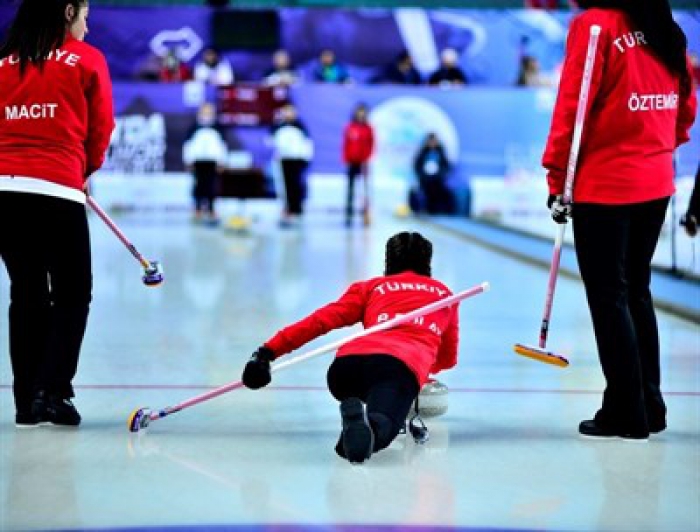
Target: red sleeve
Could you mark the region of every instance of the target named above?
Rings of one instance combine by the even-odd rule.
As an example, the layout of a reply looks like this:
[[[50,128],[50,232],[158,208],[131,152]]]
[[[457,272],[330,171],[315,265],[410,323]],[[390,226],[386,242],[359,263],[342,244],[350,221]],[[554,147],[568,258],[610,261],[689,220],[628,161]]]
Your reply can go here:
[[[95,69],[91,74],[86,91],[86,96],[88,104],[88,130],[85,145],[87,160],[86,178],[88,177],[102,166],[115,124],[113,107],[112,88],[110,77],[107,65],[103,55],[98,53],[95,63]]]
[[[436,360],[430,371],[431,374],[435,374],[443,370],[449,369],[455,366],[457,362],[459,337],[459,328],[458,307],[455,307],[452,313],[451,319],[447,328],[442,334],[440,347],[437,354]]]
[[[696,88],[693,78],[693,68],[689,56],[687,62],[690,79],[690,89],[689,93],[681,89],[679,97],[679,104],[676,127],[676,147],[690,140],[689,132],[695,120],[697,111],[697,99]]]
[[[561,194],[563,191],[573,134],[575,119],[589,39],[590,24],[579,16],[572,21],[567,38],[565,56],[556,103],[553,113],[549,135],[542,162],[547,171],[548,186],[551,194]],[[587,105],[587,114],[590,109],[601,81],[604,59],[604,30],[600,35],[596,52],[595,63]]]
[[[335,329],[356,324],[362,320],[366,302],[366,296],[362,283],[354,283],[337,301],[329,304],[317,310],[305,318],[281,330],[264,344],[278,357],[295,350],[318,337]]]

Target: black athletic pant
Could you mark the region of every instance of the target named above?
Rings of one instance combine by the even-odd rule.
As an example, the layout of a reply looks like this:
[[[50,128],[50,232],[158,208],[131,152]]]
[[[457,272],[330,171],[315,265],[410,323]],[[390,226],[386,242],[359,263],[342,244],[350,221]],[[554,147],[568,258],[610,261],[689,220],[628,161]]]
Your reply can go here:
[[[665,427],[666,409],[660,388],[660,362],[658,328],[650,290],[651,262],[659,237],[669,198],[642,203],[616,206],[580,203],[574,205],[573,226],[576,251],[594,328],[600,361],[606,382],[601,409],[596,416],[596,421],[601,425],[622,431],[645,432],[648,428]]]
[[[425,207],[428,214],[451,214],[453,211],[453,199],[451,190],[448,187],[444,179],[440,177],[426,178],[420,180],[420,185],[425,197]]]
[[[357,176],[363,176],[363,163],[350,163],[347,168],[347,185],[346,208],[346,219],[351,219],[353,214],[355,184]]]
[[[80,349],[86,326],[92,289],[91,253],[85,206],[73,201],[36,194],[0,192],[0,256],[6,267],[10,280],[9,334],[11,361],[14,379],[13,388],[17,410],[28,412],[35,391],[42,390],[67,398],[73,397],[72,380],[76,373]]]
[[[193,171],[195,179],[193,194],[196,210],[206,212],[210,214],[214,214],[214,202],[216,194],[217,178],[217,164],[212,161],[201,161],[193,163]]]
[[[294,215],[298,215],[302,214],[303,189],[303,175],[308,165],[308,161],[301,159],[281,159],[281,168],[285,185],[286,203],[287,214]]]
[[[336,358],[328,370],[327,379],[329,390],[338,401],[355,396],[366,403],[368,418],[375,436],[374,452],[378,451],[389,446],[404,426],[406,418],[416,397],[420,391],[417,379],[411,370],[400,360],[389,355],[379,354],[375,355],[349,355]]]

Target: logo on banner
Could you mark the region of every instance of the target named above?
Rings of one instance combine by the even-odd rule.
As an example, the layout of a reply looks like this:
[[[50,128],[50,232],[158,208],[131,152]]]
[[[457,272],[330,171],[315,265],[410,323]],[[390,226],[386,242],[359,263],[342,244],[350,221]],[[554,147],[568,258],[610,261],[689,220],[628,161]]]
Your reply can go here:
[[[199,36],[192,28],[186,26],[177,30],[163,30],[156,34],[150,41],[150,47],[154,54],[160,57],[165,56],[170,49],[176,50],[178,58],[182,61],[187,62],[191,61],[203,47],[202,39]]]
[[[141,115],[126,115],[115,118],[116,124],[105,160],[104,169],[116,172],[135,173],[148,173],[161,172],[165,169],[166,129],[164,116],[158,112],[149,116]]]

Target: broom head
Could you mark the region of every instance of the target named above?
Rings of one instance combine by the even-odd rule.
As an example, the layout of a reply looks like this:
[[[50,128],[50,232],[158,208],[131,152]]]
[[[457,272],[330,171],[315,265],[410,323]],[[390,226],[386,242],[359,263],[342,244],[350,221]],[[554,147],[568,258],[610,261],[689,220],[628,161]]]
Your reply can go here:
[[[549,364],[561,367],[566,367],[569,365],[569,361],[564,357],[542,348],[520,344],[515,344],[514,351],[519,355],[527,357]]]

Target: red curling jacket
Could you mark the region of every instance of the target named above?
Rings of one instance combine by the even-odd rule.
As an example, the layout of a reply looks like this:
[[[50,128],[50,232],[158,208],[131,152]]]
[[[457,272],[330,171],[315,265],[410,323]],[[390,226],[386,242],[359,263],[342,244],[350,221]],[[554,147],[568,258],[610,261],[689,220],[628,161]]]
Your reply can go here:
[[[347,164],[364,164],[369,160],[373,152],[374,144],[374,137],[372,127],[367,123],[352,120],[345,128],[343,138],[343,161]]]
[[[569,29],[562,75],[548,140],[543,158],[543,165],[548,171],[547,177],[550,194],[561,194],[563,190],[588,42],[590,26],[596,24],[601,26],[574,183],[573,201],[606,204],[623,204],[643,202],[670,196],[674,193],[672,156],[675,148],[689,139],[689,130],[694,121],[697,109],[697,97],[694,89],[682,88],[678,77],[669,72],[646,44],[642,33],[634,28],[626,14],[618,10],[591,8],[574,18]]]
[[[52,52],[41,68],[30,63],[20,78],[18,57],[12,55],[0,60],[0,175],[15,175],[37,178],[80,190],[83,189],[85,179],[102,165],[114,126],[111,80],[104,55],[87,43],[74,39],[69,33],[63,45]]]
[[[332,330],[361,322],[367,328],[451,295],[450,290],[437,280],[408,271],[353,283],[338,300],[319,309],[300,321],[281,330],[265,343],[277,358]],[[382,354],[394,356],[406,364],[415,375],[420,387],[426,382],[429,375],[453,367],[457,361],[459,333],[458,324],[458,307],[454,305],[434,312],[415,321],[359,338],[344,344],[335,356]]]

